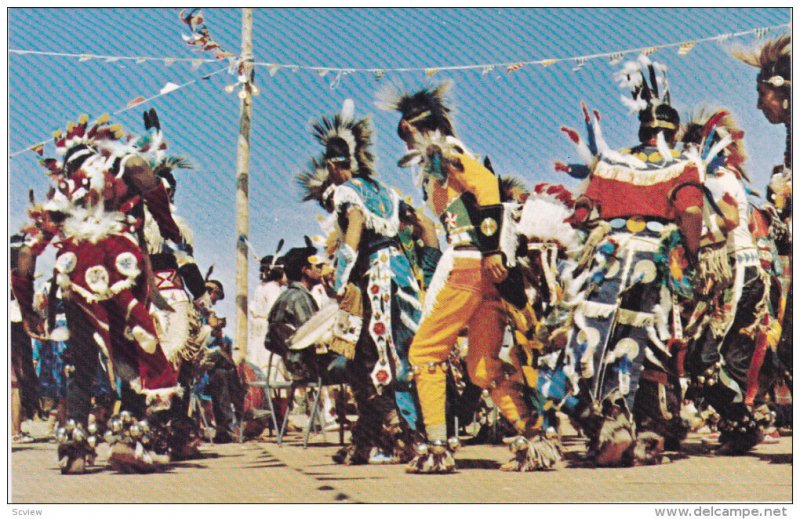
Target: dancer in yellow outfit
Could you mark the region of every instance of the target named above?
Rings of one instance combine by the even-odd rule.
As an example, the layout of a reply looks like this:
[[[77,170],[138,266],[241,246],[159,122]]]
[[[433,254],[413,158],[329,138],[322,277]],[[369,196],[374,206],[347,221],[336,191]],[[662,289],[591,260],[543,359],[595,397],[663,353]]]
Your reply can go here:
[[[501,245],[513,243],[504,224],[504,207],[500,201],[498,178],[471,156],[455,136],[444,97],[450,85],[446,83],[434,89],[396,96],[384,105],[403,114],[397,131],[410,150],[400,165],[420,164],[424,195],[429,206],[441,220],[447,232],[449,247],[440,261],[426,298],[424,316],[410,348],[409,359],[413,369],[428,442],[418,446],[415,459],[408,465],[408,472],[452,472],[456,466],[451,454],[458,446],[457,439],[446,439],[445,394],[447,360],[459,334],[465,327],[468,331],[467,367],[471,382],[490,391],[491,399],[522,436],[514,443],[518,451],[530,451],[526,462],[513,461],[504,467],[510,470],[531,470],[551,467],[559,457],[557,449],[537,437],[534,442],[528,442],[535,425],[521,394],[522,372],[518,365],[511,376],[507,376],[500,355],[508,315],[499,289],[507,279],[509,260],[513,264],[513,251],[503,252]],[[526,306],[524,300],[516,306]]]

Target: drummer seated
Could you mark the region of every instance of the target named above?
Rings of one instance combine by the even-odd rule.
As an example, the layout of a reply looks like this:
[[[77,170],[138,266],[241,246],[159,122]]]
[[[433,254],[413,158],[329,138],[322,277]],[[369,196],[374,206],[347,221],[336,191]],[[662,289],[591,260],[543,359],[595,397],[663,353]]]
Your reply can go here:
[[[270,351],[281,356],[294,382],[303,382],[314,381],[322,375],[323,384],[343,383],[346,360],[339,355],[329,352],[318,353],[316,348],[311,347],[300,350],[290,350],[287,344],[291,336],[320,309],[311,292],[314,286],[321,282],[321,274],[322,258],[316,255],[316,249],[312,247],[292,248],[285,256],[285,273],[289,282],[287,288],[276,300],[268,317],[268,330],[265,341],[265,347]]]

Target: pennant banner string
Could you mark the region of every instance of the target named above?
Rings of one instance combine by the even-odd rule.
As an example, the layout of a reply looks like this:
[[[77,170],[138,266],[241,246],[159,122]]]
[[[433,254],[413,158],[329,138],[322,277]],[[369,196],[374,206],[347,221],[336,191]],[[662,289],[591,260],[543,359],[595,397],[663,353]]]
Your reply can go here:
[[[8,49],[9,54],[26,55],[34,55],[76,58],[84,62],[92,60],[104,60],[108,62],[115,62],[123,60],[135,61],[138,63],[143,63],[148,61],[161,62],[188,62],[195,63],[199,62],[206,63],[219,63],[222,58],[213,59],[209,58],[183,58],[173,57],[135,56],[99,55],[94,54],[80,53],[66,53],[16,49]]]
[[[280,68],[285,68],[293,71],[302,70],[315,71],[321,78],[331,72],[336,75],[330,86],[334,88],[338,87],[345,76],[356,73],[371,73],[379,80],[388,72],[423,72],[430,77],[442,71],[471,70],[481,70],[484,75],[497,68],[504,68],[510,73],[521,69],[527,65],[539,64],[546,67],[561,61],[571,61],[577,64],[576,71],[583,67],[589,60],[599,58],[608,58],[612,64],[619,62],[625,54],[643,52],[650,54],[658,50],[678,47],[678,55],[685,55],[698,44],[712,41],[725,42],[729,39],[753,34],[760,39],[771,30],[790,28],[789,23],[768,27],[761,27],[735,33],[726,33],[688,41],[684,39],[678,42],[579,56],[499,63],[432,67],[378,68],[345,68],[254,62],[253,66],[266,66],[270,72],[270,76],[274,76]],[[97,55],[85,53],[66,53],[13,49],[8,49],[9,54],[26,55],[37,55],[76,58],[83,62],[98,59],[114,62],[122,60],[133,60],[137,63],[156,61],[168,65],[175,62],[190,62],[194,70],[202,63],[222,61],[223,56],[212,59],[166,57]],[[195,79],[180,85],[170,83],[157,94],[147,98],[137,98],[125,107],[113,113],[118,114],[195,83],[199,80]],[[203,22],[202,14],[193,13],[189,17],[180,17],[194,29]],[[201,78],[207,79],[226,70],[230,71],[236,62],[234,57],[225,52],[224,58],[228,58],[231,63],[229,67],[218,70]],[[12,158],[27,151],[35,151],[48,142],[48,140],[27,147],[8,156]]]
[[[117,115],[149,102],[160,97],[164,96],[202,80],[208,79],[213,76],[229,70],[226,67],[205,75],[200,78],[191,80],[185,83],[178,85],[173,83],[169,83],[161,89],[159,93],[146,98],[138,97],[133,101],[127,104],[127,106],[114,112],[113,115]],[[32,145],[10,154],[8,158],[13,158],[28,151],[33,151],[38,153],[41,148],[53,140],[49,139]]]
[[[255,66],[268,67],[272,72],[282,68],[313,71],[322,76],[330,72],[343,72],[347,75],[357,73],[384,74],[388,72],[435,72],[462,70],[478,70],[485,71],[501,68],[505,69],[534,64],[547,66],[557,62],[568,61],[589,60],[599,58],[607,58],[614,60],[621,55],[642,52],[651,53],[658,50],[686,46],[690,43],[697,44],[713,41],[723,42],[733,38],[751,35],[762,37],[767,31],[789,28],[789,23],[775,26],[756,28],[735,33],[725,33],[700,39],[682,40],[677,42],[626,49],[587,55],[513,62],[431,67],[403,67],[399,68],[383,67],[362,68],[346,67],[314,66],[265,62],[254,62]],[[189,62],[195,66],[199,63],[212,63],[220,61],[224,58],[204,59],[195,57],[183,58],[173,57],[96,55],[87,53],[68,53],[15,49],[8,49],[9,54],[26,55],[36,55],[77,58],[82,61],[97,59],[113,62],[121,60],[132,60],[140,63],[149,61],[162,62]]]
[[[434,71],[439,72],[444,71],[467,70],[479,69],[483,71],[495,68],[503,68],[517,70],[523,66],[535,64],[546,65],[561,61],[574,61],[617,57],[617,55],[644,52],[650,53],[663,49],[680,47],[687,44],[687,39],[677,42],[626,49],[594,54],[559,58],[484,64],[428,67],[412,67],[396,68],[380,67],[366,68],[315,66],[311,66],[292,64],[281,64],[266,62],[254,62],[255,66],[265,66],[273,70],[279,68],[288,68],[315,71],[320,74],[331,72],[359,73],[398,72],[424,72],[429,75]],[[756,28],[735,33],[728,33],[702,38],[689,40],[695,44],[713,41],[723,41],[731,38],[752,35],[760,36],[771,30],[790,28],[789,23],[775,26]]]

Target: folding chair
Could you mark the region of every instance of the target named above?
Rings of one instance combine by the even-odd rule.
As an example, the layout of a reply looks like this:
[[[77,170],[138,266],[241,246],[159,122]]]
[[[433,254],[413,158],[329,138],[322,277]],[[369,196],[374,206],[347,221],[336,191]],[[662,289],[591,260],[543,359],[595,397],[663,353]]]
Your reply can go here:
[[[285,423],[280,426],[277,422],[277,415],[274,402],[272,395],[273,390],[291,390],[292,386],[291,382],[277,382],[273,383],[271,380],[272,374],[272,364],[274,353],[270,353],[265,380],[263,381],[256,381],[247,383],[251,387],[261,387],[267,402],[268,409],[264,410],[270,417],[269,427],[270,431],[276,431],[276,437],[278,445],[282,444],[282,439]],[[285,415],[288,416],[288,408]]]

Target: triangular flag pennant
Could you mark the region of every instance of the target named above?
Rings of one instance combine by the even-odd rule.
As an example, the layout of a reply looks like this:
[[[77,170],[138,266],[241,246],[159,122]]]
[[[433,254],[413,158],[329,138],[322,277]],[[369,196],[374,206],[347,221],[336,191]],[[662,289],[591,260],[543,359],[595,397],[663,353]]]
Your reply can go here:
[[[191,65],[192,70],[197,70],[203,64],[203,60],[198,60],[192,60]]]
[[[375,70],[374,77],[375,81],[379,81],[384,77],[385,73],[385,71],[383,70],[377,70],[376,72]]]
[[[127,104],[127,107],[130,108],[139,104],[143,103],[145,100],[145,98],[140,96],[134,99]]]
[[[680,45],[678,50],[678,54],[683,56],[688,54],[693,48],[696,44],[696,42],[685,42]]]
[[[717,37],[717,41],[721,42],[725,42],[726,41],[732,37],[732,33],[725,33],[727,34],[723,34]]]
[[[588,60],[588,58],[584,57],[580,57],[575,60],[577,65],[571,70],[575,71],[579,71],[585,65]]]
[[[557,59],[547,59],[540,62],[540,63],[543,67],[547,67],[550,66],[558,61]]]
[[[268,69],[270,77],[275,76],[275,75],[281,67],[280,65],[276,64],[267,64]]]
[[[285,67],[289,69],[293,72],[297,72],[298,69],[299,71],[299,66],[297,65],[292,65]]]
[[[105,59],[105,62],[110,63],[116,62],[120,60],[122,58],[118,57],[110,57]]]
[[[82,62],[87,61],[93,59],[94,56],[86,54],[79,56],[79,61]]]
[[[328,69],[319,69],[318,72],[319,77],[324,77],[331,71]]]
[[[171,82],[167,82],[165,86],[161,88],[160,93],[162,95],[169,93],[180,88],[180,86]]]
[[[30,150],[36,153],[41,156],[43,156],[44,148],[44,143],[40,143],[31,147]]]
[[[507,73],[512,73],[517,71],[524,67],[525,64],[520,62],[521,63],[516,63],[511,65],[507,67]]]
[[[658,50],[658,48],[654,46],[643,50],[642,53],[643,54],[646,56],[648,56],[654,53]]]
[[[175,63],[176,59],[174,58],[165,58],[163,61],[166,66],[170,66]]]
[[[616,65],[620,63],[623,58],[623,54],[621,53],[614,53],[609,56],[609,61],[611,65]]]
[[[770,30],[767,26],[767,28],[759,28],[755,30],[755,34],[756,38],[761,39],[763,39],[769,31]]]
[[[145,62],[146,60],[147,62],[147,58],[142,57],[135,59],[135,63],[140,64]]]
[[[425,69],[425,74],[427,77],[431,77],[435,75],[435,74],[439,72],[439,69],[437,68],[429,68]]]
[[[201,79],[202,80],[209,80],[211,78],[211,74],[207,74],[209,75],[202,76]]]
[[[482,69],[482,75],[486,75],[493,71],[495,67],[494,65],[487,65],[489,66],[484,66]]]

